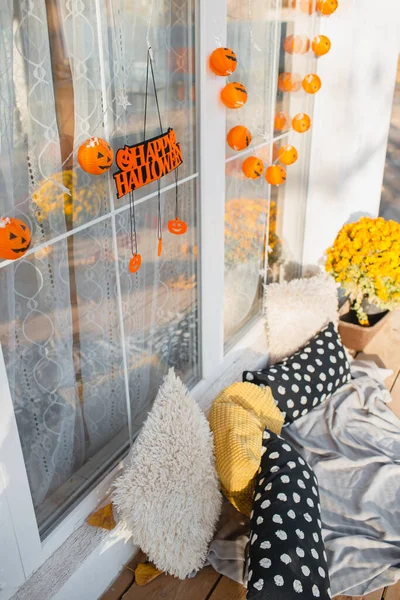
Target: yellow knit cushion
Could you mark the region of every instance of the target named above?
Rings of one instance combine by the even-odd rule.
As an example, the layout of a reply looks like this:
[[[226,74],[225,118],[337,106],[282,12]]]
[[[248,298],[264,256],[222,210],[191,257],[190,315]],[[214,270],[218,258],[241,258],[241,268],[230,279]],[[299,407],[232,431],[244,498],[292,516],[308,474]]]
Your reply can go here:
[[[223,493],[233,506],[246,515],[250,515],[256,475],[261,461],[262,440],[263,432],[266,427],[275,433],[280,434],[284,420],[281,412],[275,405],[270,388],[261,388],[251,383],[246,382],[233,384],[222,391],[213,403],[209,416],[210,427],[214,435],[214,440],[217,472],[221,483]]]

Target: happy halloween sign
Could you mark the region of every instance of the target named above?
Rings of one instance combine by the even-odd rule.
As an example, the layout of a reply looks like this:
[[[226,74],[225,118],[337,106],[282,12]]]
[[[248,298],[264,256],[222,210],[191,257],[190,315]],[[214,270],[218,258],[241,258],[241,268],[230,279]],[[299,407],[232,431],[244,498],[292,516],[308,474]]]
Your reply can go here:
[[[174,131],[171,127],[167,133],[131,146],[126,145],[116,152],[116,163],[119,169],[113,176],[116,186],[118,199],[130,192],[159,179],[178,167],[183,162],[180,144],[176,142],[176,136]]]

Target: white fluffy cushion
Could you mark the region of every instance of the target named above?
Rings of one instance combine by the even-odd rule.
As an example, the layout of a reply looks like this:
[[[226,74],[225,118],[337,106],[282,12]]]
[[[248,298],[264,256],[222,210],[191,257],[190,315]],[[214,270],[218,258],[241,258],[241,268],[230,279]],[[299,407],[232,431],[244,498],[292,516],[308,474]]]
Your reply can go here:
[[[291,355],[303,346],[325,326],[330,322],[338,323],[338,300],[337,287],[334,279],[330,275],[323,274],[306,279],[297,279],[279,284],[271,284],[265,287],[264,306],[268,341],[269,363],[275,363]]]
[[[130,464],[115,484],[114,503],[120,516],[132,534],[133,542],[143,550],[158,569],[182,579],[203,566],[221,509],[221,497],[214,459],[213,437],[206,419],[182,382],[171,369],[158,393],[151,411],[130,453]]]

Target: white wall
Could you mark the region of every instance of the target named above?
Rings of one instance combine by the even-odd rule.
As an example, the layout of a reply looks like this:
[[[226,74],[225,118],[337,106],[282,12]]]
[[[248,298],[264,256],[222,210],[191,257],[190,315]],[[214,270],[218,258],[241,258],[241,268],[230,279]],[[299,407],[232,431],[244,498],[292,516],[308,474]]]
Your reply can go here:
[[[322,81],[322,88],[316,96],[312,132],[310,170],[303,263],[306,267],[319,261],[327,247],[331,245],[339,228],[355,213],[369,213],[374,216],[378,214],[399,48],[400,28],[400,0],[340,0],[338,11],[331,16],[320,19],[321,31],[331,39],[332,48],[329,54],[319,59],[317,69]]]

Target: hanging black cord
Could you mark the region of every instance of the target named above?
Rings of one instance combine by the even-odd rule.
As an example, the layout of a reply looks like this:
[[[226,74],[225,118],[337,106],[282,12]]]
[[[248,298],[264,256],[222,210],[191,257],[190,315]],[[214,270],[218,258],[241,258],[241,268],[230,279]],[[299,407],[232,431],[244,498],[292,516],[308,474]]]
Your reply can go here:
[[[175,200],[175,218],[178,219],[178,166],[175,170],[175,189],[176,193]]]
[[[158,192],[157,204],[158,210],[158,239],[160,240],[162,237],[162,227],[161,206],[161,190],[160,179],[157,180]]]
[[[137,245],[136,222],[135,215],[134,198],[132,190],[129,195],[130,213],[130,225],[131,241],[131,245],[132,255],[137,254],[138,252]]]
[[[163,134],[163,130],[161,116],[158,97],[157,92],[154,73],[153,64],[150,53],[151,53],[151,48],[149,48],[148,55],[149,53],[150,60],[150,64],[152,76],[155,98],[157,109],[159,120],[161,134]]]
[[[151,72],[154,92],[157,109],[158,115],[161,134],[163,134],[163,130],[160,110],[158,96],[156,87],[155,78],[152,59],[151,56],[151,48],[149,48],[147,54],[146,77],[145,100],[144,118],[143,137],[144,141],[146,138],[147,116],[148,90],[149,70],[149,65]]]

